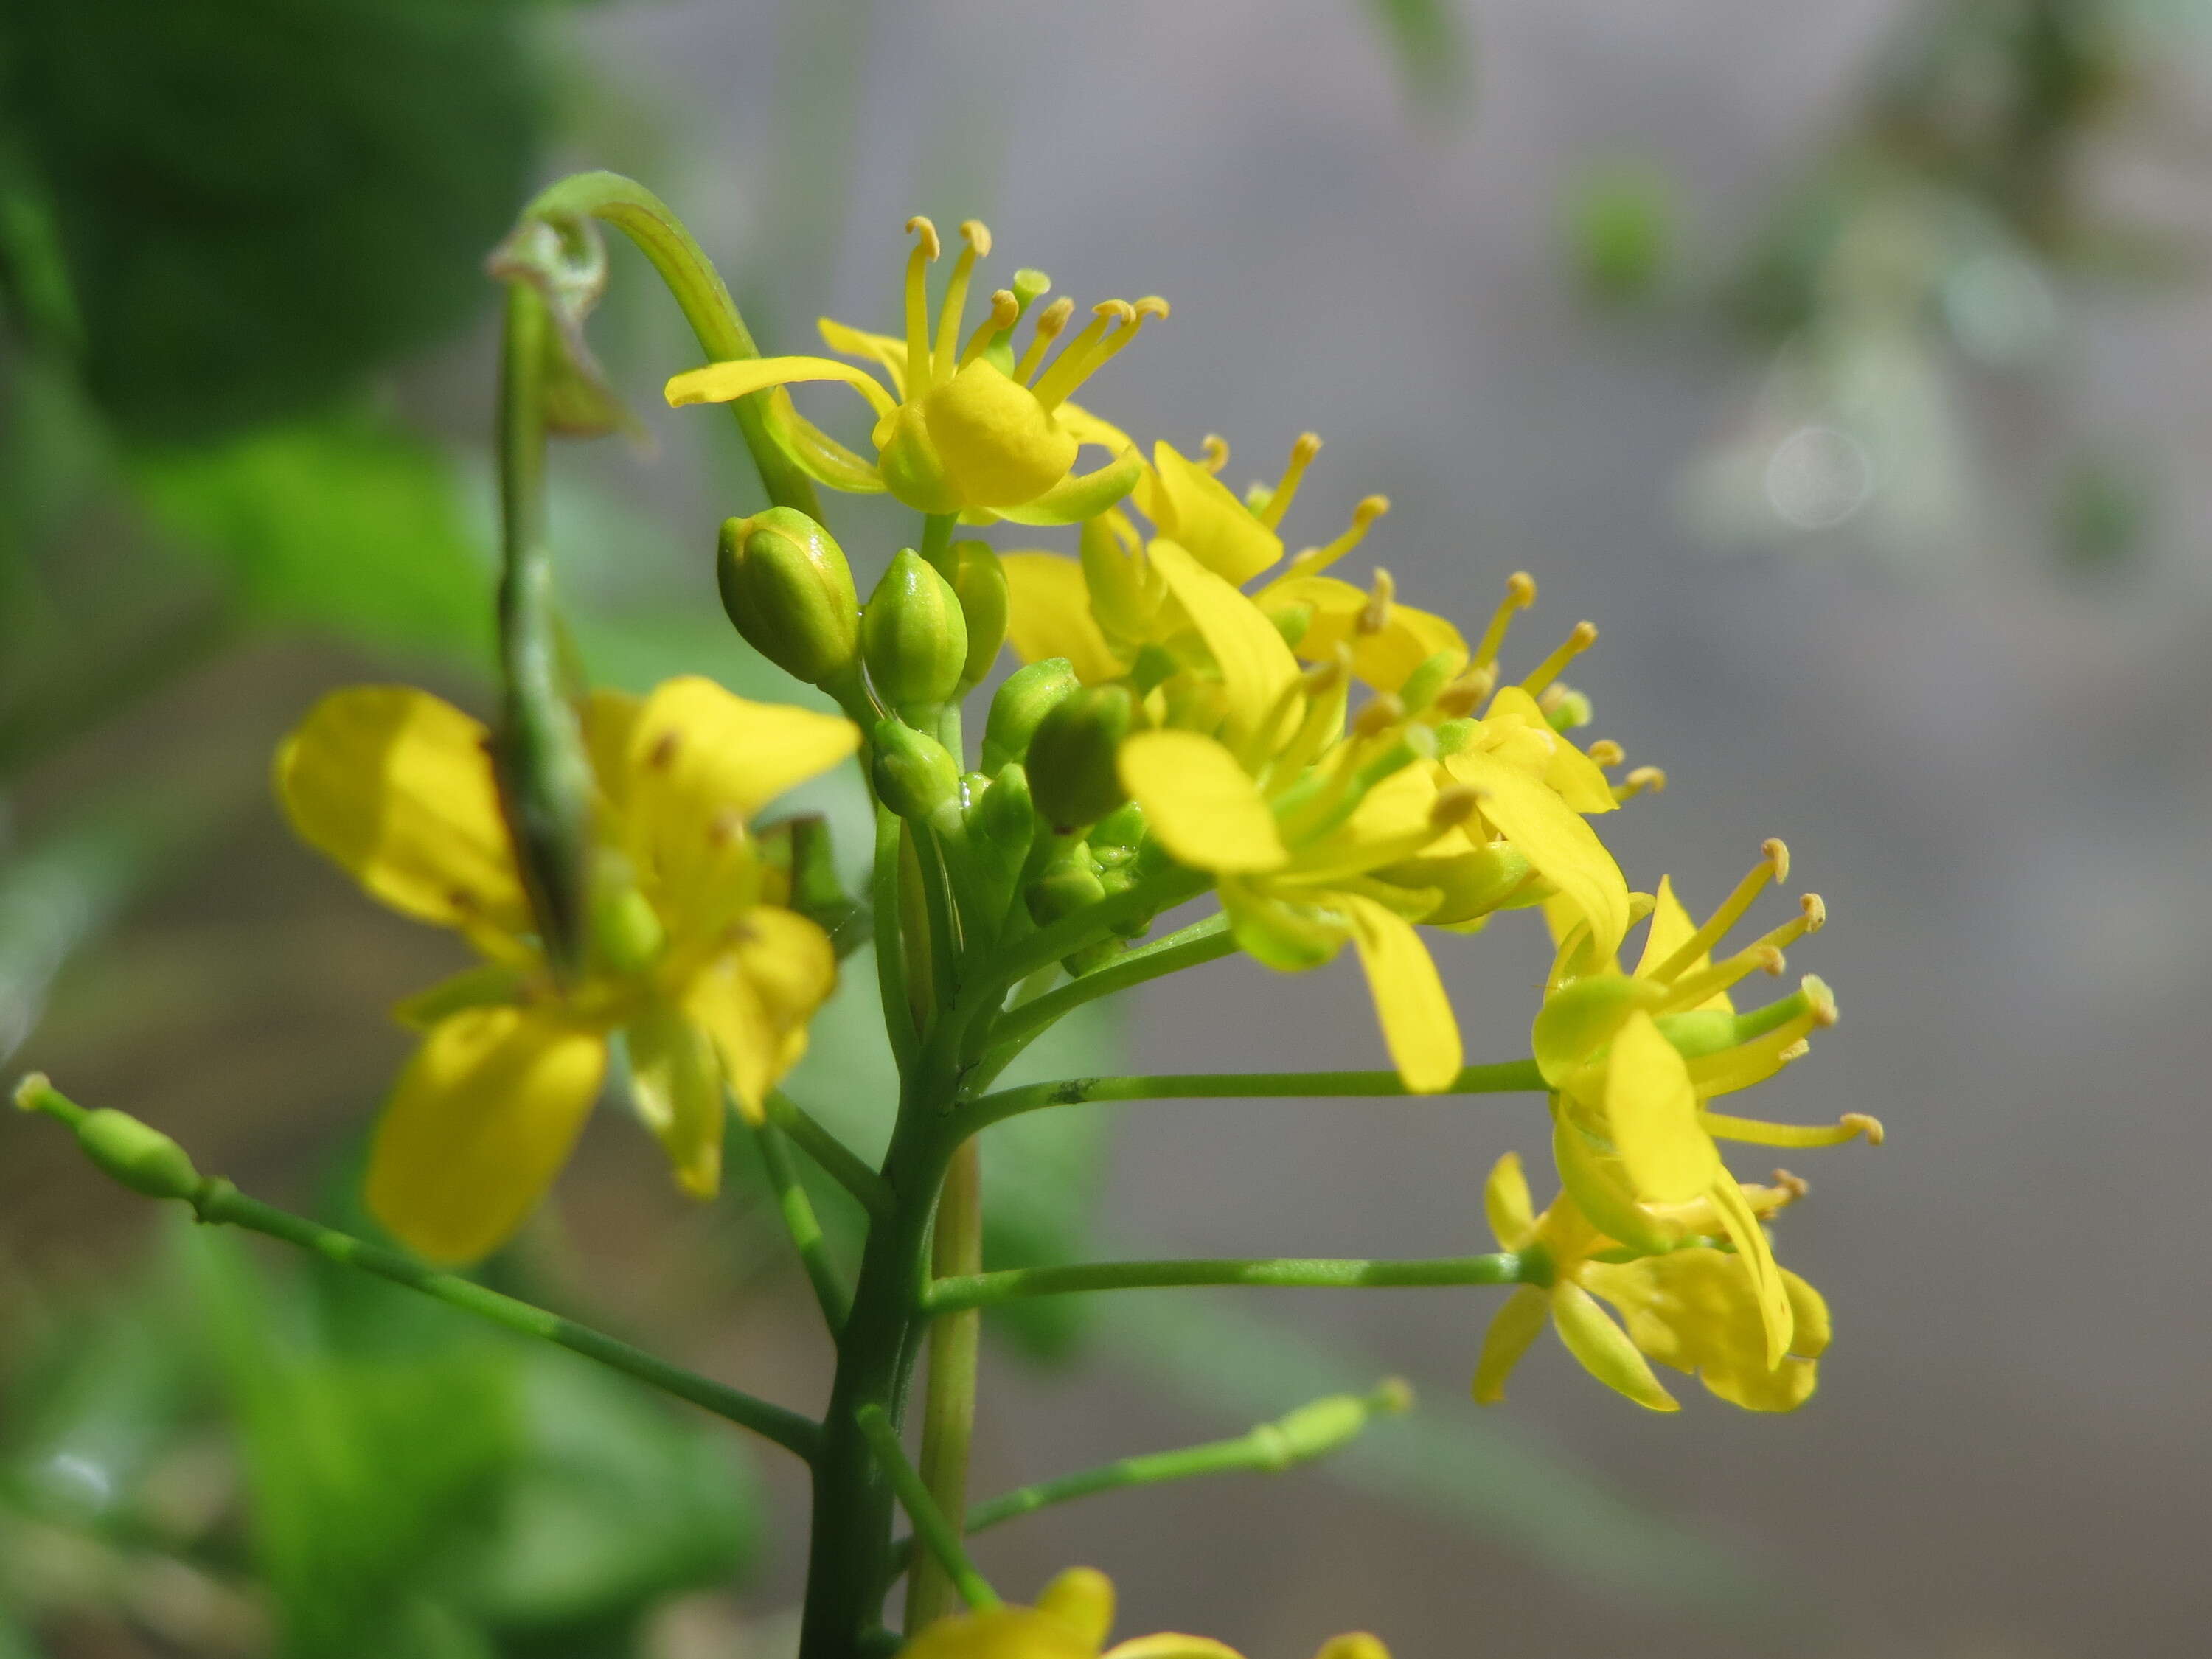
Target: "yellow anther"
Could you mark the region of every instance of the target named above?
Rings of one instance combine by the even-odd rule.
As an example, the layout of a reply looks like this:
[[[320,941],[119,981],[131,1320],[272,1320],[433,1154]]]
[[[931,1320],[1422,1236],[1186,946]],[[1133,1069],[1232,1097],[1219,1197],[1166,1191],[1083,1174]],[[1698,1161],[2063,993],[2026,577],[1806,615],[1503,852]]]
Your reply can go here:
[[[994,290],[991,296],[989,314],[974,331],[960,354],[959,366],[963,368],[982,354],[1000,334],[1012,327],[1019,314],[1018,301],[1010,289]]]
[[[942,248],[934,226],[927,217],[917,216],[908,220],[906,228],[917,238],[908,260],[903,289],[908,398],[915,397],[930,389],[933,383],[932,355],[928,335],[927,265],[937,258]]]
[[[1568,663],[1588,649],[1598,639],[1598,630],[1595,624],[1586,620],[1578,623],[1565,641],[1540,663],[1538,667],[1521,682],[1523,690],[1534,696],[1550,684]]]
[[[1360,738],[1370,738],[1403,723],[1406,718],[1405,706],[1395,696],[1389,693],[1380,693],[1365,705],[1353,721],[1352,728],[1354,736]]]
[[[979,220],[969,219],[962,222],[957,228],[961,235],[977,257],[987,257],[992,250],[992,237],[987,225]]]
[[[1588,758],[1600,768],[1608,768],[1620,764],[1626,758],[1625,750],[1619,743],[1609,739],[1599,739],[1591,743],[1585,751]]]
[[[650,745],[646,755],[646,763],[649,769],[658,771],[665,771],[672,766],[681,746],[681,736],[672,729],[662,732]]]
[[[1345,682],[1350,677],[1351,668],[1348,652],[1340,650],[1329,658],[1315,663],[1304,671],[1303,679],[1308,696],[1322,695]]]
[[[1208,433],[1202,441],[1200,465],[1210,473],[1218,475],[1227,465],[1231,453],[1228,443],[1220,434]]]
[[[1881,1121],[1872,1115],[1860,1113],[1846,1113],[1838,1119],[1839,1126],[1856,1128],[1871,1146],[1882,1146],[1886,1138],[1886,1131]]]
[[[1431,804],[1429,818],[1431,826],[1439,830],[1448,830],[1467,821],[1479,808],[1483,792],[1472,786],[1455,783],[1440,789]]]
[[[1751,869],[1713,915],[1649,976],[1667,982],[1695,961],[1698,957],[1711,951],[1745,913],[1768,884],[1786,876],[1789,866],[1787,848],[1777,839],[1762,843],[1762,860]],[[1801,919],[1790,938],[1805,931]]]
[[[1473,714],[1489,697],[1495,685],[1495,671],[1486,665],[1464,673],[1438,693],[1432,706],[1447,718],[1457,718]]]
[[[1771,1173],[1772,1182],[1787,1195],[1785,1201],[1790,1202],[1800,1201],[1810,1194],[1811,1185],[1806,1179],[1783,1169],[1778,1169]]]
[[[1790,854],[1785,843],[1778,838],[1770,838],[1761,843],[1761,851],[1772,866],[1772,880],[1778,884],[1787,881],[1790,866]]]
[[[941,245],[938,233],[932,221],[927,216],[918,215],[909,218],[905,226],[905,232],[918,235],[919,239],[915,251],[926,261],[933,261],[940,256]]]
[[[1310,431],[1301,434],[1292,445],[1284,473],[1258,517],[1271,530],[1278,527],[1296,495],[1307,467],[1322,446],[1319,434]]]
[[[1053,342],[1064,329],[1073,314],[1073,301],[1064,295],[1042,309],[1036,317],[1033,340],[1016,367],[1014,378],[1025,385],[1036,372]]]
[[[1516,612],[1534,605],[1538,592],[1534,578],[1528,573],[1521,570],[1509,577],[1507,591],[1477,645],[1470,664],[1479,668],[1493,661]]]
[[[1627,775],[1621,784],[1615,786],[1613,792],[1617,801],[1625,801],[1647,792],[1654,793],[1664,793],[1668,781],[1667,774],[1659,767],[1646,765],[1634,769]]]
[[[1395,597],[1395,581],[1387,569],[1378,568],[1374,573],[1374,583],[1368,600],[1355,622],[1356,631],[1364,635],[1379,635],[1389,626]]]
[[[1136,309],[1125,301],[1109,300],[1093,307],[1093,320],[1073,340],[1030,388],[1047,410],[1055,409],[1103,361],[1103,343],[1110,329],[1136,321]]]
[[[1801,896],[1801,908],[1803,914],[1805,923],[1804,932],[1808,934],[1816,933],[1825,927],[1826,921],[1826,912],[1824,901],[1819,894],[1808,893]]]
[[[1164,319],[1171,316],[1171,307],[1166,299],[1158,295],[1142,296],[1135,304],[1134,310],[1139,321],[1152,318]]]

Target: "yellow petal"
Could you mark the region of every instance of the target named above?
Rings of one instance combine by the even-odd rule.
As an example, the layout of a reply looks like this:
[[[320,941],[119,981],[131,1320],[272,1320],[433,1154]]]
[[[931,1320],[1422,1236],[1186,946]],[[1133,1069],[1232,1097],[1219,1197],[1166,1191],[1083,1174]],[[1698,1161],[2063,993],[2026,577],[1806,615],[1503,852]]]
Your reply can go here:
[[[273,769],[276,792],[297,834],[354,877],[372,896],[404,914],[434,923],[520,934],[533,927],[494,781],[485,726],[434,696],[404,686],[360,686],[332,692],[319,702],[279,749]]]
[[[1517,1286],[1496,1313],[1486,1332],[1476,1365],[1472,1389],[1474,1401],[1483,1406],[1498,1403],[1504,1398],[1504,1387],[1511,1373],[1544,1326],[1551,1304],[1547,1292],[1531,1285]]]
[[[778,356],[717,362],[672,377],[664,387],[665,400],[672,406],[731,401],[774,386],[814,382],[838,382],[854,386],[867,399],[879,417],[890,414],[897,403],[873,377],[856,367],[830,359],[809,356]]]
[[[1632,1340],[1650,1358],[1698,1376],[1715,1395],[1747,1409],[1784,1412],[1805,1402],[1817,1384],[1814,1360],[1826,1343],[1826,1309],[1813,1288],[1792,1273],[1781,1275],[1795,1313],[1802,1310],[1791,1355],[1771,1368],[1766,1360],[1763,1320],[1747,1269],[1740,1257],[1711,1249],[1690,1249],[1626,1264],[1593,1264],[1585,1270],[1585,1284],[1619,1309]]]
[[[1243,1659],[1238,1651],[1212,1638],[1179,1633],[1164,1632],[1121,1642],[1101,1656],[1099,1659]],[[1019,1659],[1028,1659],[1025,1653]]]
[[[1438,1092],[1449,1087],[1462,1067],[1463,1049],[1455,1018],[1433,961],[1413,927],[1386,907],[1361,895],[1341,893],[1335,896],[1351,926],[1380,1018],[1388,1049],[1404,1083],[1414,1092]]]
[[[1769,1369],[1780,1365],[1794,1335],[1794,1317],[1789,1294],[1766,1234],[1732,1176],[1722,1169],[1710,1192],[1725,1231],[1748,1271],[1765,1336],[1765,1358]]]
[[[738,925],[738,937],[732,948],[707,964],[684,989],[682,1005],[686,1014],[708,1034],[721,1060],[724,1074],[748,1120],[761,1122],[766,1095],[805,1053],[808,1023],[836,987],[835,951],[821,928],[805,918],[777,908],[762,907],[747,912]]]
[[[587,753],[600,790],[617,821],[627,809],[630,747],[636,721],[643,708],[643,699],[631,693],[605,687],[593,687],[583,709],[582,727]]]
[[[1081,566],[1073,559],[1041,550],[1004,553],[1000,559],[1008,586],[1009,610],[1008,641],[1017,654],[1028,663],[1055,657],[1066,659],[1085,684],[1096,685],[1122,677],[1128,666],[1110,648],[1091,613],[1090,596]]]
[[[1061,429],[1030,390],[1017,382],[987,359],[978,358],[961,368],[948,382],[928,392],[917,405],[924,413],[928,439],[963,503],[1005,510],[1032,504],[1069,473],[1079,447],[1075,439]],[[1126,491],[1127,484],[1098,504],[1101,508]]]
[[[1316,1653],[1316,1659],[1392,1659],[1388,1648],[1379,1638],[1368,1632],[1351,1632],[1331,1638]]]
[[[1283,696],[1299,678],[1297,661],[1273,623],[1252,600],[1174,541],[1157,539],[1149,545],[1150,560],[1205,643],[1220,673],[1232,728],[1239,736],[1257,736],[1270,715],[1283,706]]]
[[[1485,1185],[1484,1203],[1486,1219],[1496,1241],[1504,1250],[1518,1250],[1526,1242],[1534,1224],[1532,1199],[1519,1154],[1510,1151],[1497,1161]]]
[[[825,316],[817,319],[817,329],[826,346],[843,356],[866,358],[877,363],[884,371],[897,397],[905,398],[907,349],[903,339],[861,331]]]
[[[1064,1621],[1033,1608],[1006,1607],[988,1612],[959,1614],[933,1622],[898,1650],[899,1659],[1099,1659],[1097,1644],[1085,1641]]]
[[[1123,787],[1143,806],[1151,831],[1176,860],[1194,869],[1237,872],[1277,871],[1290,860],[1273,813],[1256,786],[1227,748],[1211,738],[1189,731],[1163,730],[1133,733],[1121,744],[1116,762]]]
[[[627,1028],[633,1095],[641,1115],[663,1144],[679,1185],[696,1198],[710,1199],[717,1193],[720,1176],[724,1115],[721,1066],[708,1036],[678,1009],[658,999]]]
[[[1535,699],[1518,684],[1499,688],[1485,713],[1485,721],[1510,720],[1547,738],[1547,757],[1542,767],[1542,778],[1577,813],[1594,814],[1615,811],[1619,805],[1601,769],[1567,738],[1553,731]]]
[[[1158,487],[1154,495],[1160,532],[1188,550],[1205,568],[1231,584],[1241,585],[1281,559],[1283,542],[1262,524],[1213,475],[1182,455],[1164,441],[1155,444],[1153,457]]]
[[[1143,462],[1133,453],[1126,453],[1088,472],[1071,472],[1035,496],[1019,503],[1000,506],[999,514],[1011,522],[1037,526],[1082,522],[1100,515],[1126,497],[1142,474]]]
[[[1488,752],[1464,749],[1447,758],[1446,768],[1455,778],[1482,792],[1480,811],[1537,869],[1579,908],[1589,923],[1598,957],[1609,957],[1617,950],[1629,923],[1628,889],[1617,864],[1589,825],[1548,784]]]
[[[443,1264],[480,1259],[511,1236],[537,1204],[568,1156],[605,1077],[605,1046],[602,1035],[567,1020],[556,1008],[483,1007],[453,1014],[433,1028],[401,1076],[377,1128],[365,1186],[368,1206],[380,1224],[424,1258]]]
[[[1696,925],[1672,887],[1670,877],[1662,875],[1656,892],[1644,945],[1635,971],[1638,977],[1647,977],[1695,933]],[[1710,966],[1710,953],[1699,957],[1692,965],[1692,970]]]
[[[1135,451],[1134,441],[1125,431],[1072,401],[1062,401],[1054,415],[1060,427],[1084,445],[1099,446],[1117,455]]]
[[[1115,1592],[1110,1579],[1103,1572],[1090,1567],[1073,1567],[1060,1572],[1037,1597],[1036,1609],[1063,1621],[1093,1649],[1103,1646],[1112,1627],[1115,1608]]]
[[[1669,1412],[1679,1409],[1679,1404],[1658,1382],[1646,1360],[1628,1336],[1605,1313],[1592,1297],[1575,1283],[1564,1282],[1553,1287],[1550,1309],[1562,1341],[1591,1376],[1634,1402],[1655,1411]]]
[[[1632,1190],[1642,1202],[1662,1205],[1690,1202],[1705,1193],[1721,1171],[1717,1152],[1698,1121],[1698,1104],[1686,1061],[1662,1034],[1650,1015],[1640,1010],[1632,1012],[1615,1036],[1606,1066],[1603,1119]]]
[[[1577,1212],[1608,1237],[1643,1250],[1662,1251],[1672,1248],[1680,1239],[1680,1225],[1662,1219],[1640,1204],[1629,1185],[1617,1154],[1601,1150],[1575,1121],[1576,1114],[1555,1097],[1553,1146],[1554,1160],[1564,1189]]]

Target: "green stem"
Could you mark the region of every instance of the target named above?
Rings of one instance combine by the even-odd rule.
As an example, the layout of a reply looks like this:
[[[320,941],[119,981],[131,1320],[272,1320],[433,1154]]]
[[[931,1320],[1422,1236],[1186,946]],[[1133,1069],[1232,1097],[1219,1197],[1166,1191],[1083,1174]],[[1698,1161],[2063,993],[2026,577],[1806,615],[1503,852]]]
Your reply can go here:
[[[903,936],[899,924],[898,896],[902,820],[880,804],[876,807],[876,842],[872,889],[874,949],[882,1015],[893,1054],[902,1074],[911,1070],[917,1056],[918,1037],[906,984]]]
[[[771,1121],[757,1126],[756,1135],[767,1176],[785,1224],[832,1335],[842,1329],[849,1314],[852,1295],[828,1251],[827,1243],[812,1206],[799,1179],[782,1131]]]
[[[175,1144],[119,1113],[88,1111],[33,1073],[15,1091],[19,1106],[58,1119],[77,1132],[80,1143],[105,1172],[150,1196],[178,1198],[189,1204],[203,1224],[233,1225],[282,1240],[332,1262],[379,1277],[522,1334],[568,1348],[748,1429],[811,1462],[822,1441],[821,1425],[793,1412],[698,1375],[603,1333],[465,1279],[246,1196],[226,1179],[198,1177]],[[112,1146],[88,1136],[100,1120],[129,1127],[131,1146],[142,1155],[150,1141],[158,1147],[165,1181],[149,1185],[143,1170],[114,1163]]]
[[[1022,1297],[1113,1290],[1217,1285],[1328,1289],[1491,1285],[1523,1283],[1522,1259],[1511,1252],[1480,1255],[1417,1260],[1322,1259],[1196,1259],[1089,1263],[1007,1270],[938,1279],[930,1287],[925,1304],[932,1315],[992,1305]]]
[[[1131,951],[1048,994],[1006,1012],[994,1025],[988,1059],[1019,1048],[1072,1010],[1102,996],[1188,968],[1221,959],[1237,949],[1224,915],[1217,914]]]
[[[780,1091],[771,1091],[765,1102],[766,1117],[860,1203],[872,1218],[886,1217],[891,1209],[892,1198],[882,1178],[839,1138]]]
[[[920,1465],[921,1480],[957,1540],[958,1518],[967,1512],[969,1462],[975,1409],[981,1315],[977,1310],[938,1319],[930,1330]],[[981,1269],[981,1211],[980,1147],[971,1139],[954,1153],[939,1202],[933,1248],[933,1270],[941,1277],[975,1274]],[[904,1627],[910,1637],[949,1612],[956,1585],[942,1562],[931,1555],[916,1561],[908,1595]]]
[[[951,549],[957,519],[954,514],[924,514],[922,540],[919,550],[921,557],[930,563],[948,583],[955,582],[957,568]]]
[[[676,215],[658,196],[637,183],[611,172],[596,171],[571,176],[546,189],[526,209],[523,216],[556,222],[576,215],[599,220],[622,231],[650,260],[681,308],[708,361],[718,362],[757,358],[761,355],[722,277]],[[734,400],[730,406],[767,494],[775,505],[794,507],[818,520],[822,511],[813,483],[769,434],[765,422],[770,393],[763,392]]]
[[[862,1407],[857,1416],[860,1430],[914,1525],[916,1535],[943,1567],[970,1609],[985,1612],[1002,1606],[1000,1600],[969,1559],[952,1526],[935,1504],[926,1485],[906,1457],[888,1414],[878,1406]]]
[[[1441,1098],[1450,1095],[1542,1091],[1547,1087],[1533,1059],[1465,1067],[1443,1091],[1415,1096],[1394,1070],[1367,1070],[1243,1073],[1194,1073],[1084,1078],[1020,1086],[982,1096],[963,1104],[957,1115],[957,1132],[968,1135],[1010,1117],[1036,1109],[1093,1102],[1181,1099],[1316,1097]]]

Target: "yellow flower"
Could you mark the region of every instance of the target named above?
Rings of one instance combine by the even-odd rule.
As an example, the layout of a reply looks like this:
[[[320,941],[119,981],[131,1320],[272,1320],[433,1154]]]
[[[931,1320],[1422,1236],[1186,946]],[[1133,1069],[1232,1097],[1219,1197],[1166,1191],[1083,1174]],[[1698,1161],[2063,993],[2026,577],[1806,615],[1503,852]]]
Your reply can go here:
[[[1241,1659],[1235,1650],[1211,1638],[1166,1632],[1131,1638],[1104,1648],[1115,1613],[1115,1592],[1109,1579],[1095,1570],[1076,1567],[1056,1577],[1031,1607],[1008,1607],[954,1616],[929,1626],[901,1650],[902,1659]],[[1372,1635],[1355,1634],[1337,1637],[1323,1645],[1316,1659],[1390,1659],[1387,1649]]]
[[[1650,1410],[1672,1411],[1679,1405],[1652,1373],[1650,1358],[1698,1376],[1713,1394],[1749,1410],[1787,1411],[1804,1403],[1817,1385],[1817,1359],[1831,1340],[1826,1303],[1807,1281],[1785,1269],[1776,1270],[1792,1316],[1790,1350],[1771,1360],[1761,1297],[1744,1256],[1700,1243],[1648,1256],[1604,1236],[1564,1190],[1540,1217],[1532,1216],[1528,1188],[1516,1154],[1508,1153],[1495,1166],[1485,1188],[1485,1209],[1499,1245],[1544,1262],[1550,1282],[1518,1287],[1498,1310],[1486,1337],[1474,1381],[1474,1398],[1482,1405],[1498,1402],[1510,1372],[1547,1319],[1577,1360],[1597,1380]],[[1762,1220],[1802,1194],[1802,1183],[1778,1176],[1782,1185],[1740,1188],[1741,1207]],[[1694,1235],[1711,1236],[1720,1229],[1723,1212],[1704,1198],[1681,1209],[1678,1218]],[[1600,1299],[1614,1306],[1623,1322],[1617,1325],[1597,1306]]]
[[[1569,920],[1531,1042],[1537,1064],[1553,1091],[1554,1149],[1562,1180],[1581,1210],[1608,1235],[1636,1248],[1664,1251],[1683,1237],[1680,1206],[1708,1203],[1747,1268],[1765,1327],[1769,1362],[1778,1364],[1791,1341],[1792,1300],[1762,1231],[1721,1159],[1715,1137],[1796,1147],[1835,1145],[1861,1135],[1879,1143],[1878,1121],[1854,1113],[1833,1126],[1789,1126],[1725,1116],[1706,1109],[1707,1099],[1760,1082],[1802,1053],[1809,1032],[1835,1022],[1835,1003],[1822,981],[1808,976],[1798,994],[1747,1017],[1736,1015],[1727,989],[1754,969],[1782,971],[1781,947],[1821,926],[1826,912],[1818,896],[1807,895],[1798,917],[1717,964],[1709,953],[1769,883],[1787,877],[1787,848],[1770,841],[1762,860],[1703,926],[1694,925],[1664,879],[1655,898],[1644,949],[1633,975],[1625,975],[1595,942],[1588,920]]]
[[[858,738],[848,721],[796,708],[746,702],[703,678],[667,681],[644,701],[602,692],[591,703],[586,733],[603,799],[598,836],[608,878],[600,880],[592,957],[580,980],[557,985],[540,951],[480,723],[428,693],[399,686],[349,687],[324,697],[281,747],[274,766],[277,793],[297,833],[395,910],[461,933],[488,962],[410,1000],[401,1016],[425,1031],[380,1120],[366,1182],[369,1207],[393,1233],[430,1260],[465,1262],[494,1249],[520,1224],[562,1165],[606,1075],[611,1034],[626,1035],[637,1101],[688,1191],[711,1196],[719,1182],[724,1086],[755,1116],[767,1091],[804,1054],[807,1022],[835,984],[835,956],[818,927],[781,905],[782,878],[757,856],[746,825],[768,799],[849,756]]]
[[[941,251],[932,222],[918,216],[907,224],[917,240],[906,269],[903,338],[869,334],[823,318],[818,326],[831,349],[872,361],[891,384],[839,360],[802,355],[719,362],[671,378],[665,391],[671,405],[730,400],[775,388],[769,423],[798,464],[818,481],[842,491],[889,493],[918,511],[1049,524],[1074,522],[1104,511],[1132,488],[1142,467],[1122,434],[1067,401],[1072,392],[1133,340],[1147,319],[1168,315],[1164,300],[1109,301],[1048,367],[1043,359],[1073,313],[1065,299],[1040,313],[1032,343],[1017,362],[1011,336],[1025,307],[1047,285],[1035,272],[1018,275],[1018,288],[994,292],[988,314],[963,344],[959,333],[974,264],[992,246],[988,228],[973,220],[959,227],[965,243],[945,292],[933,343],[929,330],[926,269]],[[798,414],[783,387],[829,380],[853,386],[875,411],[874,463],[862,459]],[[1108,447],[1118,458],[1089,474],[1072,471],[1083,444]]]

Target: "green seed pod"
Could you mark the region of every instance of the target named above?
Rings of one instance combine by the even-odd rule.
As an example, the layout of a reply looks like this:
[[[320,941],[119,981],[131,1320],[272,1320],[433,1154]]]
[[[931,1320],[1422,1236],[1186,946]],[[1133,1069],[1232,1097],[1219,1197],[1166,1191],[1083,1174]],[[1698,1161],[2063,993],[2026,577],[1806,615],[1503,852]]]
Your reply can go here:
[[[980,683],[988,674],[1004,643],[1008,628],[1010,605],[1007,581],[997,555],[988,544],[976,539],[955,542],[951,550],[956,561],[953,584],[967,629],[968,649],[957,690],[963,692]]]
[[[910,820],[926,819],[946,803],[957,799],[959,791],[959,769],[952,755],[938,740],[890,718],[878,722],[874,732],[873,778],[878,796],[895,814]]]
[[[859,647],[859,608],[848,564],[836,542],[821,525],[796,509],[778,507],[746,519],[726,520],[717,539],[717,580],[725,609],[740,635],[763,655],[803,682],[821,685],[850,675]]]
[[[994,772],[1008,763],[1024,759],[1038,724],[1055,708],[1079,688],[1079,682],[1069,660],[1053,657],[1031,663],[1011,675],[996,693],[988,713],[982,744],[982,761],[985,770]]]
[[[910,726],[930,726],[959,687],[968,656],[968,631],[957,597],[951,585],[911,549],[900,551],[872,593],[861,618],[860,632],[863,655],[878,692]]]
[[[76,1125],[76,1135],[83,1152],[104,1172],[125,1187],[151,1198],[189,1200],[198,1193],[203,1182],[187,1154],[173,1139],[143,1122],[120,1111],[101,1109],[87,1113]]]
[[[1042,926],[1098,903],[1106,895],[1086,843],[1079,836],[1066,836],[1055,846],[1040,872],[1025,890],[1024,898],[1033,919]]]
[[[1116,765],[1117,750],[1134,720],[1134,702],[1125,687],[1110,685],[1078,690],[1060,702],[1038,726],[1030,742],[1027,769],[1036,807],[1047,823],[1063,832],[1091,825],[1118,807],[1128,798],[1121,783]]]

